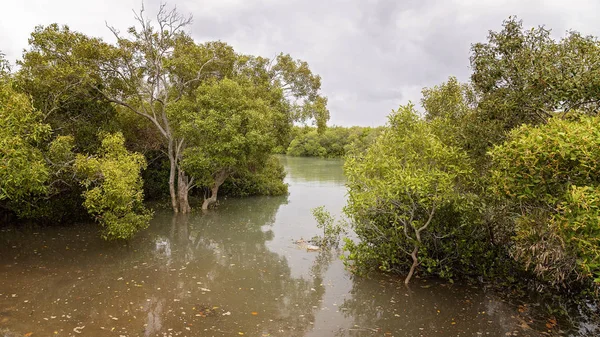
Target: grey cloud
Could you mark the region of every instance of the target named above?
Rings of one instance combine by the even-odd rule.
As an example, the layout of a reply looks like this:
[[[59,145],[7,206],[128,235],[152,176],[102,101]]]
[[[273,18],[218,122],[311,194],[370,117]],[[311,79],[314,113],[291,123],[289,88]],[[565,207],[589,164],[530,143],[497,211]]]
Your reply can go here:
[[[408,101],[419,102],[421,88],[439,83],[453,75],[464,81],[469,77],[469,52],[471,43],[484,41],[490,29],[498,30],[503,20],[514,13],[523,19],[526,26],[545,24],[560,38],[569,27],[587,34],[600,35],[600,24],[595,15],[600,9],[598,0],[574,0],[567,2],[560,0],[295,0],[170,0],[168,5],[176,5],[180,13],[191,13],[195,20],[189,31],[198,41],[219,40],[227,42],[240,52],[271,57],[282,51],[309,63],[314,72],[322,75],[323,93],[328,96],[333,125],[375,125],[385,123],[387,113]],[[87,13],[99,12],[98,17],[80,17],[77,12],[68,13],[75,0],[56,0],[52,8],[63,8],[56,14],[36,12],[35,0],[25,0],[29,18],[34,13],[38,22],[43,16],[45,21],[59,21],[66,17],[73,29],[84,28],[84,32],[90,34],[107,33],[104,27],[104,19],[126,28],[133,23],[130,10],[139,6],[139,0],[111,0],[86,4]],[[10,31],[0,22],[1,47],[11,55],[25,46],[26,38],[20,46],[4,36]],[[146,0],[146,8],[150,14],[158,7],[159,0]],[[108,13],[120,13],[117,17],[104,17]],[[92,27],[92,22],[98,21],[98,27]]]
[[[371,102],[376,101],[387,100],[402,99],[402,93],[399,89],[391,88],[384,88],[386,89],[373,90],[364,92],[364,96],[367,101]]]

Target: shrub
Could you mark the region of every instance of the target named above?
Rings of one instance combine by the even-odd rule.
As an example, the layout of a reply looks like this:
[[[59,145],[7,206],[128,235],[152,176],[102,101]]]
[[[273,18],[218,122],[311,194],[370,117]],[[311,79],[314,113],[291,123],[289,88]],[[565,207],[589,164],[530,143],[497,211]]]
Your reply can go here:
[[[140,171],[146,167],[146,162],[142,154],[128,152],[124,145],[124,138],[121,133],[107,134],[103,137],[99,155],[94,157],[86,157],[81,154],[77,156],[74,167],[76,172],[82,177],[81,184],[87,190],[83,193],[84,201],[84,206],[96,219],[103,227],[103,237],[110,240],[115,239],[130,240],[137,231],[148,227],[152,213],[143,206],[143,195]]]
[[[534,271],[537,276],[553,285],[565,286],[575,281],[593,280],[600,284],[600,120],[596,117],[583,117],[578,120],[551,119],[548,124],[537,126],[523,126],[511,132],[507,141],[491,151],[493,162],[491,190],[501,198],[507,200],[513,215],[510,230],[514,232],[514,244],[511,250],[512,256],[527,268]]]
[[[358,244],[347,240],[345,248],[350,251],[349,260],[353,260],[358,268],[375,264],[383,271],[409,272],[407,283],[418,266],[422,266],[426,272],[448,277],[452,276],[453,264],[458,263],[467,253],[461,254],[457,247],[469,250],[469,245],[461,244],[461,240],[470,240],[466,228],[471,225],[464,216],[471,204],[470,195],[462,190],[463,180],[472,172],[466,154],[458,149],[444,144],[434,133],[430,124],[419,118],[412,105],[401,107],[389,116],[388,128],[363,155],[354,155],[347,158],[345,168],[348,179],[349,198],[346,213],[352,221],[353,228],[361,240]]]
[[[317,241],[318,245],[324,248],[329,248],[338,247],[340,239],[341,234],[345,233],[345,229],[342,222],[335,222],[335,218],[326,210],[324,206],[320,206],[312,209],[312,213],[317,222],[317,227],[323,230],[323,236],[319,237],[313,238],[313,241]]]

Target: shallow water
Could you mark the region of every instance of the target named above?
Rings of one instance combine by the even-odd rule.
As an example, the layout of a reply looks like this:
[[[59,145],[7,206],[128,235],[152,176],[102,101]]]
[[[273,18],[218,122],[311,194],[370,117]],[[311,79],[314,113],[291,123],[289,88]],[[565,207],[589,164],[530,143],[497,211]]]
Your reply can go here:
[[[282,197],[262,197],[222,200],[218,208],[204,215],[200,213],[174,216],[168,211],[158,211],[150,228],[136,237],[129,247],[101,241],[95,225],[18,230],[4,228],[0,234],[0,331],[10,331],[19,336],[259,336],[537,336],[524,315],[529,307],[508,304],[475,286],[461,285],[415,279],[410,288],[405,288],[400,280],[377,277],[367,279],[354,277],[346,271],[336,252],[309,252],[293,242],[301,238],[308,239],[319,233],[310,209],[324,204],[332,213],[339,215],[345,202],[345,188],[341,161],[281,157],[288,173],[289,195]]]

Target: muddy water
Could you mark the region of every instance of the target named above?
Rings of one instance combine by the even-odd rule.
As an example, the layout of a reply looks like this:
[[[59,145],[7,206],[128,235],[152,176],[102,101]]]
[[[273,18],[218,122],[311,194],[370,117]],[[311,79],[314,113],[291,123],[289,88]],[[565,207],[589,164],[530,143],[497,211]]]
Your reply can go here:
[[[18,336],[346,336],[536,336],[521,313],[529,307],[508,304],[474,286],[454,285],[417,279],[408,290],[398,281],[385,278],[355,278],[345,271],[337,253],[309,252],[293,242],[319,234],[309,209],[322,205],[338,215],[344,203],[345,190],[341,161],[283,157],[288,173],[289,195],[284,197],[265,197],[223,200],[218,208],[205,215],[174,216],[168,211],[158,211],[150,227],[128,246],[100,241],[95,225],[59,228],[3,229],[0,235],[0,331]]]

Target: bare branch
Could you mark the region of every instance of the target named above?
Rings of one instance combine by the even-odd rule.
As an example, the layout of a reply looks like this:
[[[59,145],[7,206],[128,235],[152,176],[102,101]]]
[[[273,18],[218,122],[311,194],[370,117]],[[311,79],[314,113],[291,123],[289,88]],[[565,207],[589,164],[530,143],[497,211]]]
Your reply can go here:
[[[434,203],[430,212],[429,217],[427,221],[421,228],[417,229],[415,228],[418,239],[419,237],[419,243],[420,241],[420,233],[427,228],[430,224],[432,220],[436,210],[436,204]]]
[[[166,131],[154,117],[144,112],[138,110],[129,104],[125,102],[115,98],[109,96],[99,89],[95,88],[107,101],[120,105],[139,115],[144,117],[153,122],[159,131],[164,137],[168,139],[170,137]]]

